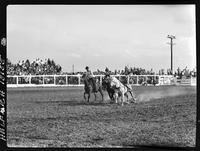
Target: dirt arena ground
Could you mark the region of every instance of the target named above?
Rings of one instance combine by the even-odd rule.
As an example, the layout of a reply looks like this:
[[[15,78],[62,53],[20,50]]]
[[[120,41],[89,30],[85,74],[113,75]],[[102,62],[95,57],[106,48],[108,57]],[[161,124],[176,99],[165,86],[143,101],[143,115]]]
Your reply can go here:
[[[83,87],[46,88],[8,88],[7,93],[7,143],[8,147],[123,147],[146,146],[158,146],[181,147],[194,147],[196,136],[196,87],[186,86],[166,86],[158,87],[148,86],[150,87],[141,86],[139,87],[133,87],[137,98],[137,103],[133,103],[122,106],[115,104],[111,104],[105,91],[105,101],[101,103],[101,98],[99,93],[97,102],[93,102],[94,98],[93,95],[90,103],[86,103],[83,99]]]

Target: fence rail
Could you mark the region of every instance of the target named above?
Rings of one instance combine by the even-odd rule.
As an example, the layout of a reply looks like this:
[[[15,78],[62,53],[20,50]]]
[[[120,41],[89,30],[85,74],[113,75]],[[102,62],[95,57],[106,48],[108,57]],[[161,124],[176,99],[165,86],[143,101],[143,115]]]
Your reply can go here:
[[[27,75],[13,76],[9,76],[8,74],[7,79],[7,87],[38,87],[36,86],[42,87],[46,87],[51,86],[49,87],[58,86],[82,86],[84,85],[82,77],[81,76],[83,75]],[[124,84],[129,84],[138,86],[143,85],[157,85],[155,86],[164,85],[171,85],[180,84],[178,80],[174,76],[170,75],[112,75],[110,76],[114,76],[118,79]],[[95,76],[99,81],[101,83],[104,76],[105,75],[95,75]],[[189,83],[186,84],[190,84],[191,85],[195,85],[195,80],[193,79],[189,79]]]

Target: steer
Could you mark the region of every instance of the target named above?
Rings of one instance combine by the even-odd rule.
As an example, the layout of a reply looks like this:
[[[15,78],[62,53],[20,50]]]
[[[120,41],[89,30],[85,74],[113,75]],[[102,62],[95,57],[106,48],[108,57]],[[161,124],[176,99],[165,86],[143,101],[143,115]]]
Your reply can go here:
[[[110,83],[111,87],[115,90],[114,97],[116,104],[119,97],[120,96],[121,96],[122,106],[123,106],[125,101],[124,96],[126,96],[128,101],[128,91],[130,93],[131,93],[132,96],[134,100],[135,100],[135,99],[132,94],[131,92],[132,90],[131,86],[126,86],[121,83],[118,79],[114,77],[110,77]],[[127,100],[126,103],[129,103]]]

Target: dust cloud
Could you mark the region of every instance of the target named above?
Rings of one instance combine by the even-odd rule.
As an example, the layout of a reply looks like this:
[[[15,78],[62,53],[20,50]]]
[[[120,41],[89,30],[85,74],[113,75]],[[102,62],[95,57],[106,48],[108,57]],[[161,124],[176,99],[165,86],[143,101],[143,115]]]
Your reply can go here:
[[[144,89],[139,89],[135,91],[132,91],[136,98],[136,102],[146,102],[154,99],[158,99],[163,98],[176,96],[183,95],[192,94],[196,94],[196,88],[192,88],[182,87],[152,87],[147,87]],[[104,95],[104,100],[106,101],[110,101],[110,99],[108,95],[106,95],[108,94]]]
[[[149,101],[153,99],[157,99],[162,98],[176,96],[183,95],[188,93],[188,91],[184,89],[170,88],[169,89],[163,90],[158,90],[154,92],[153,91],[149,91],[141,92],[141,94],[136,95],[138,103],[139,102],[144,102]]]

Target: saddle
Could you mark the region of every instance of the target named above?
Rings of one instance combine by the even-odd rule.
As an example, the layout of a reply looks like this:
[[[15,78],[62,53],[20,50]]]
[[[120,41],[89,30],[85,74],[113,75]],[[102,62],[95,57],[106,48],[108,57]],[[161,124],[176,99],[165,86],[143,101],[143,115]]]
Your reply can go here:
[[[87,84],[87,88],[89,85],[92,87],[93,92],[97,92],[97,81],[96,77],[87,77],[86,79],[85,88]]]

